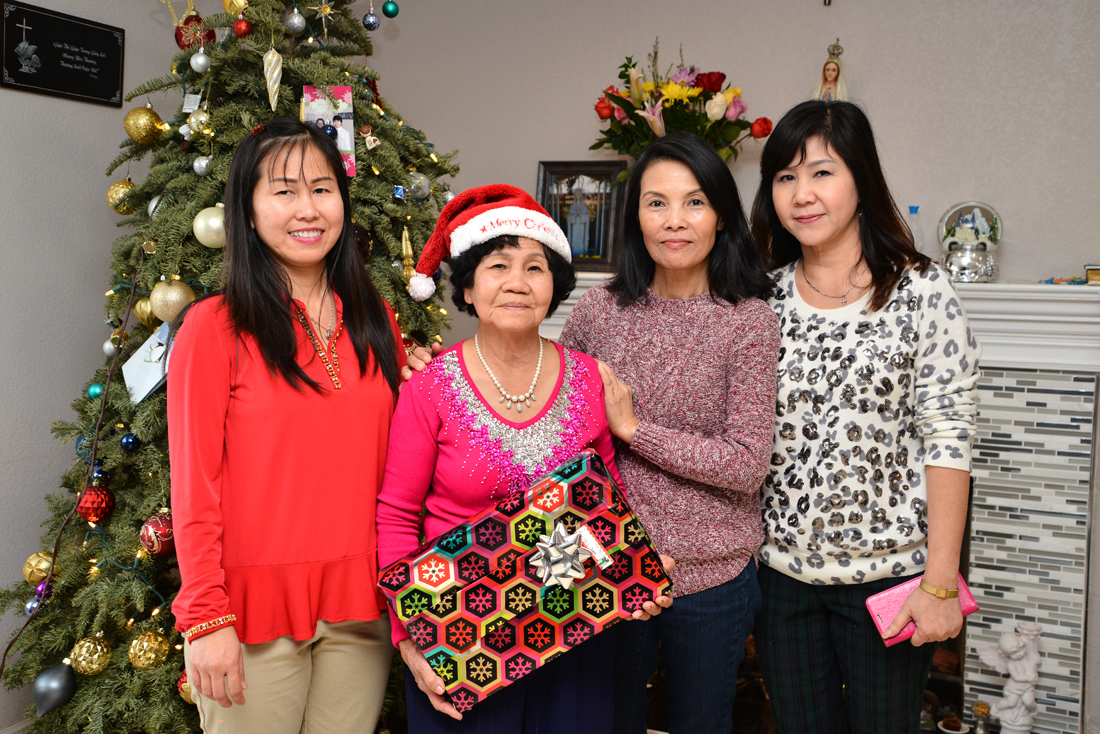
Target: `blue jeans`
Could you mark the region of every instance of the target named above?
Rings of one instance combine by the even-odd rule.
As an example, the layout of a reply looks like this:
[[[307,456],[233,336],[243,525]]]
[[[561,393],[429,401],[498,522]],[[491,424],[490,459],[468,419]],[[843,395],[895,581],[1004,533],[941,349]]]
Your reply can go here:
[[[676,599],[671,607],[647,621],[626,621],[616,625],[616,679],[615,734],[642,734],[646,731],[647,683],[657,668],[659,643],[667,680],[670,734],[729,734],[733,727],[732,712],[738,669],[744,656],[744,646],[761,606],[761,596],[754,561],[750,560],[745,569],[735,578],[719,586]]]

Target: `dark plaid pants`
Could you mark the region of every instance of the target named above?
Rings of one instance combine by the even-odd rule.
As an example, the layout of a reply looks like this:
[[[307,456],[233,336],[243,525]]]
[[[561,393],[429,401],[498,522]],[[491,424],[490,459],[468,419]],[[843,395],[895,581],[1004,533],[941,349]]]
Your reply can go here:
[[[780,734],[844,734],[846,717],[851,734],[918,734],[924,687],[937,646],[936,642],[915,647],[908,641],[886,648],[864,604],[867,597],[901,583],[912,577],[882,580],[855,585],[811,585],[761,565],[758,575],[764,604],[756,622],[754,637],[767,689]]]

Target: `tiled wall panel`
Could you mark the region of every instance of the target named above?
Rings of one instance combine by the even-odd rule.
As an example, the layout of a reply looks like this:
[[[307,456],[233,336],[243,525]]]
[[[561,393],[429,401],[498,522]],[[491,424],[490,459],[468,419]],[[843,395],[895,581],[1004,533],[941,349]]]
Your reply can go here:
[[[1039,709],[1033,729],[1034,734],[1080,734],[1089,507],[1097,381],[1096,374],[985,369],[979,385],[978,435],[974,452],[975,495],[971,510],[969,581],[982,609],[967,619],[964,682],[967,712],[975,701],[996,702],[1007,679],[981,662],[977,649],[996,644],[1003,633],[1012,631],[1018,621],[1034,621],[1044,625],[1040,646],[1043,661],[1037,691]]]

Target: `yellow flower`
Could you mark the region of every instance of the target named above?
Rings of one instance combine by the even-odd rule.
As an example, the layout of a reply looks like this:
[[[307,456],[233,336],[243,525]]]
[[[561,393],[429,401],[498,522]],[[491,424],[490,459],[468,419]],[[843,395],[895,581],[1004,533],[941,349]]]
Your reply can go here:
[[[700,88],[683,86],[677,83],[669,82],[661,87],[663,98],[664,106],[668,106],[678,101],[682,101],[686,102],[691,99],[700,95],[704,91]]]
[[[727,105],[731,102],[734,97],[740,97],[742,94],[742,90],[738,87],[730,87],[723,91],[723,93],[726,98]]]
[[[643,82],[641,86],[643,91],[646,95],[650,95],[656,90],[656,85],[652,82],[647,81]]]

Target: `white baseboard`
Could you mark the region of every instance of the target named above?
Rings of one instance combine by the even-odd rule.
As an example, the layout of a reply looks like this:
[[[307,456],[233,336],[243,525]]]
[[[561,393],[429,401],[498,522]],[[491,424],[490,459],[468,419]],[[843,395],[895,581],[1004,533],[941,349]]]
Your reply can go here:
[[[28,720],[23,720],[25,721],[18,722],[0,730],[0,734],[16,734],[25,730],[25,729],[29,728],[32,722]]]

